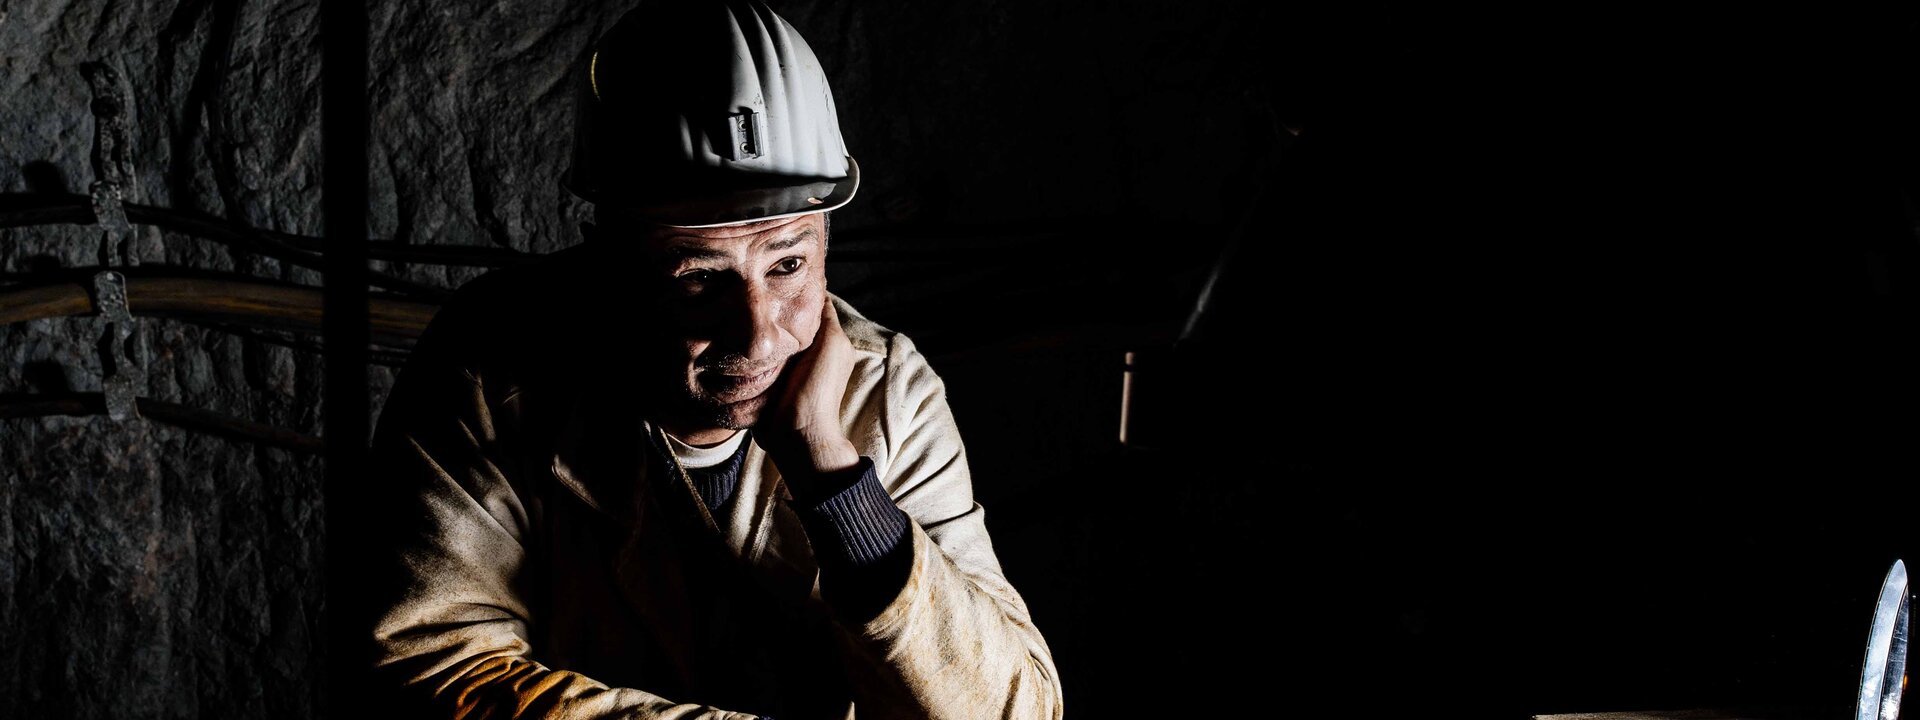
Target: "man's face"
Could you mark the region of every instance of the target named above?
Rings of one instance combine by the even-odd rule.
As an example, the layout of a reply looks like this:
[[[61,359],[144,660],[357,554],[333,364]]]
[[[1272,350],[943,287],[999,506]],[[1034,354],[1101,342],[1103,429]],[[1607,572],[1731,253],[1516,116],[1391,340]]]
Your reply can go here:
[[[826,295],[825,260],[827,237],[821,213],[753,223],[709,228],[676,228],[653,226],[613,227],[615,242],[640,241],[643,272],[662,319],[643,382],[649,393],[665,405],[655,412],[654,420],[683,440],[697,444],[716,442],[756,422],[764,408],[775,399],[775,384],[795,354],[813,345]]]

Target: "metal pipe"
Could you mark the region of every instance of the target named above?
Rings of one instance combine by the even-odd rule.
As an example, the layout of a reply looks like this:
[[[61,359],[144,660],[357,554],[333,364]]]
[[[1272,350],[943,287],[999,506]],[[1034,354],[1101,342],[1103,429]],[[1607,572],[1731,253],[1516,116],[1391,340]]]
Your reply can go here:
[[[1120,445],[1124,446],[1129,443],[1129,428],[1133,397],[1136,353],[1132,351],[1124,352],[1123,378],[1118,439]]]
[[[210,216],[136,204],[122,206],[130,222],[237,247],[301,267],[323,270],[325,263],[321,239],[258,229]],[[501,267],[535,261],[542,256],[489,247],[418,245],[391,242],[369,243],[369,258],[388,261],[460,266]],[[89,205],[79,196],[58,196],[53,199],[22,203],[15,199],[4,204],[10,209],[0,210],[0,227],[21,227],[60,224],[92,224],[95,218]],[[421,296],[443,298],[451,294],[451,290],[418,283],[383,273],[370,273],[370,283],[376,287]]]
[[[252,327],[320,333],[325,331],[324,295],[318,288],[253,281],[167,277],[135,277],[128,280],[129,306],[136,315],[155,315],[229,322]],[[94,314],[96,310],[92,296],[83,282],[64,282],[0,291],[0,324],[22,322],[44,318]],[[384,345],[405,346],[417,339],[438,309],[436,304],[388,297],[370,298],[361,333]]]
[[[312,454],[322,452],[321,439],[269,425],[243,420],[215,412],[142,397],[136,400],[140,417],[245,442],[257,443],[290,451]],[[107,414],[106,398],[102,393],[0,395],[0,418],[40,417],[54,415],[86,417]]]

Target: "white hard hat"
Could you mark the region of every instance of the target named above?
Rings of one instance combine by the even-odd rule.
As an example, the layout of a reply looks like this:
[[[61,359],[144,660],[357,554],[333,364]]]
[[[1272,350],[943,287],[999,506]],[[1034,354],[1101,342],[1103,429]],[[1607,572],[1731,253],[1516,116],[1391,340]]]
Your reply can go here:
[[[859,168],[845,148],[827,78],[815,55],[793,27],[759,0],[645,0],[624,16],[597,42],[581,80],[573,160],[563,184],[602,213],[609,211],[660,224],[681,227],[713,227],[832,210],[850,201],[859,185]]]

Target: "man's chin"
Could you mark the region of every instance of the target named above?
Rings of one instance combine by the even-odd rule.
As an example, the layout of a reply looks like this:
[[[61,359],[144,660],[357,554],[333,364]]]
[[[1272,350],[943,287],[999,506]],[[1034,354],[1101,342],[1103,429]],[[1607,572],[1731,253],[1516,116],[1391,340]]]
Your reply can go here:
[[[694,434],[722,430],[739,430],[749,428],[757,422],[768,400],[765,394],[733,402],[723,402],[714,397],[688,394],[677,394],[664,402],[663,407],[671,409],[655,419],[670,431],[683,437]]]
[[[714,406],[709,414],[710,421],[717,427],[727,429],[736,430],[749,428],[757,422],[766,402],[765,396],[763,395],[736,402]]]

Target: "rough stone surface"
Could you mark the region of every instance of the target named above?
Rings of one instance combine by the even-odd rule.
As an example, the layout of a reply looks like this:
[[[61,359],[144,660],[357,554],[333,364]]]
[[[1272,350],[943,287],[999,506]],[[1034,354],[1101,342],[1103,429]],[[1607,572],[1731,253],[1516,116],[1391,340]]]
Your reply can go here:
[[[0,420],[0,666],[0,713],[12,717],[314,717],[321,707],[323,592],[319,459],[136,419],[123,425],[100,416]],[[133,171],[127,201],[206,212],[258,227],[317,235],[317,125],[316,4],[306,3],[11,2],[0,15],[0,68],[0,193],[87,192],[94,127],[80,65],[100,61],[119,71],[129,98]],[[321,364],[313,354],[182,322],[144,320],[139,330],[149,354],[145,396],[312,434],[319,433]],[[0,394],[100,390],[93,318],[51,318],[0,327]],[[11,280],[31,280],[18,274],[97,265],[98,230],[70,225],[0,229],[0,267]],[[132,246],[141,264],[225,270],[314,285],[318,275],[204,241],[142,228]]]
[[[323,576],[320,459],[137,419],[121,426],[101,416],[0,420],[0,717],[311,717],[321,712]],[[976,240],[1011,222],[1101,216],[1144,205],[1200,221],[1220,209],[1223,182],[1204,179],[1220,159],[1175,152],[1196,137],[1230,138],[1245,131],[1236,75],[1192,85],[1193,73],[1227,68],[1219,38],[1233,29],[1227,17],[1154,5],[979,3],[922,8],[839,2],[774,3],[804,33],[831,72],[851,148],[870,178],[855,203],[836,215],[835,230],[952,225],[980,226]],[[209,214],[259,228],[319,237],[321,167],[319,2],[308,0],[13,0],[0,4],[0,185],[9,198],[88,191],[93,127],[81,65],[100,62],[118,71],[129,97],[133,177],[126,201]],[[603,3],[376,3],[371,5],[371,236],[413,243],[489,245],[543,253],[574,243],[585,212],[558,187],[571,121],[571,73],[592,39],[634,1]],[[147,318],[139,330],[149,354],[147,397],[319,435],[322,365],[317,354],[186,322]],[[94,319],[53,317],[0,327],[0,394],[100,391]],[[1025,276],[1014,265],[942,267],[944,284],[867,282],[896,266],[852,262],[836,268],[835,283],[884,321],[913,330],[908,309],[938,300],[936,289]],[[140,227],[132,247],[142,265],[227,271],[317,286],[318,273],[208,241]],[[96,264],[98,230],[80,225],[0,229],[0,271],[8,282]],[[1165,25],[1174,29],[1141,42],[1060,44],[1046,38],[1067,25],[1081,33]],[[376,269],[451,288],[479,274],[474,268],[376,263]],[[982,495],[1016,494],[1016,455],[981,452],[976,463],[1010,477]],[[1099,422],[1053,433],[1096,447],[1113,424],[1107,412]],[[393,373],[375,366],[369,391],[376,413]],[[1074,376],[1083,358],[1021,360]],[[1094,383],[1086,403],[1113,406],[1111,383]],[[1006,403],[983,397],[981,428]],[[961,247],[961,236],[923,248]]]
[[[1075,715],[1137,714],[1143,686],[1226,708],[1265,708],[1284,696],[1365,698],[1380,715],[1434,707],[1501,716],[1754,698],[1822,700],[1853,671],[1851,587],[1886,554],[1920,555],[1902,528],[1850,546],[1808,507],[1858,499],[1830,478],[1911,478],[1905,448],[1916,398],[1914,197],[1913,14],[1546,7],[1518,14],[1399,3],[1097,2],[880,3],[776,1],[829,69],[846,138],[866,177],[860,197],[835,216],[833,287],[877,320],[918,337],[942,371],[1005,567],[1051,638]],[[0,420],[0,717],[313,717],[324,713],[321,462],[316,458],[141,421],[55,417]],[[132,202],[205,213],[256,227],[320,237],[320,48],[318,0],[0,0],[0,207],[88,188],[93,131],[83,64],[112,66],[131,100]],[[370,3],[370,234],[378,239],[549,252],[576,242],[585,211],[558,187],[572,125],[571,74],[590,40],[636,2],[519,2]],[[322,363],[315,353],[198,324],[143,321],[150,397],[310,434],[321,432]],[[1251,230],[1200,362],[1162,425],[1191,431],[1195,447],[1116,448],[1120,356],[1191,301],[1197,271],[1247,209]],[[100,390],[92,318],[51,318],[0,326],[0,395]],[[318,285],[317,273],[204,240],[140,227],[132,246],[141,262]],[[95,228],[0,228],[0,284],[97,263]],[[1784,474],[1794,491],[1743,515],[1699,479],[1723,478],[1741,494]],[[376,269],[444,288],[470,281],[475,269],[396,262]],[[1627,540],[1571,538],[1585,522],[1689,529]],[[1594,587],[1637,588],[1652,578],[1692,604],[1612,597]],[[1284,126],[1306,128],[1276,171],[1265,163]],[[1249,593],[1248,566],[1302,592]],[[1770,584],[1728,609],[1722,592],[1764,575]],[[1559,498],[1565,488],[1620,498],[1595,509]],[[393,373],[376,365],[367,391],[378,412]],[[1652,645],[1672,661],[1633,676]],[[1253,647],[1270,662],[1224,663]],[[1910,489],[1881,505],[1912,508]]]

